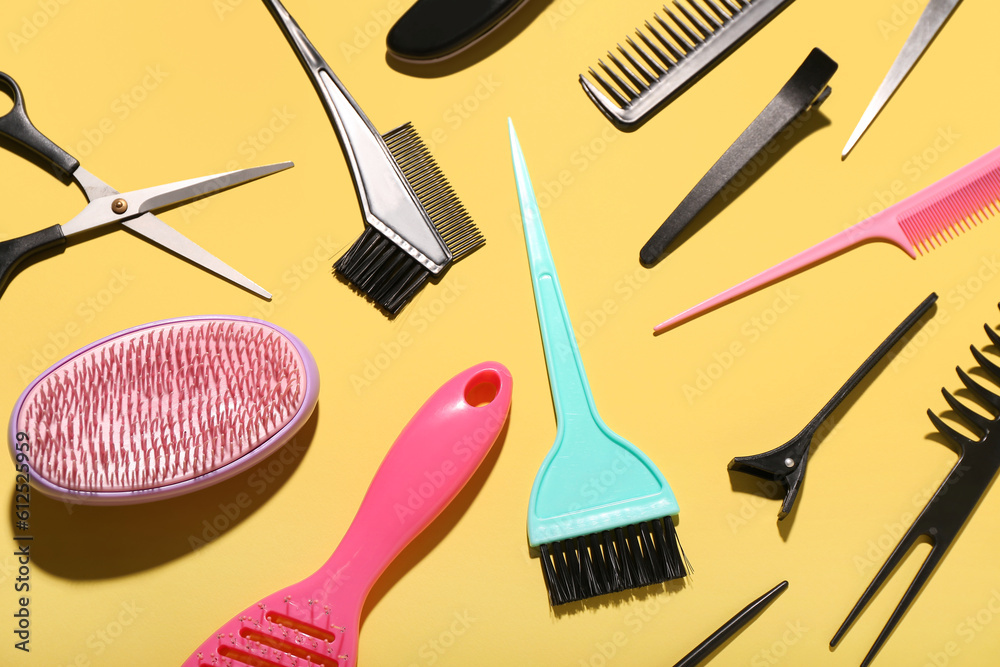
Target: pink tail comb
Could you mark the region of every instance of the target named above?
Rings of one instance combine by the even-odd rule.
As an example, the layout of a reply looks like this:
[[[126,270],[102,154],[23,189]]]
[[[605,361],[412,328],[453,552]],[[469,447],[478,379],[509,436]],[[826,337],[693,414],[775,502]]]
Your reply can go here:
[[[360,617],[364,601],[373,584],[397,554],[451,502],[478,468],[503,428],[510,407],[512,382],[509,371],[499,363],[485,362],[458,374],[433,394],[404,428],[377,471],[351,525],[330,559],[315,574],[252,605],[220,628],[184,663],[185,667],[352,667],[357,664]]]
[[[655,326],[654,332],[659,333],[820,262],[841,252],[869,241],[886,241],[898,246],[913,258],[940,245],[991,215],[999,213],[1000,189],[1000,146],[916,194],[745,281]]]

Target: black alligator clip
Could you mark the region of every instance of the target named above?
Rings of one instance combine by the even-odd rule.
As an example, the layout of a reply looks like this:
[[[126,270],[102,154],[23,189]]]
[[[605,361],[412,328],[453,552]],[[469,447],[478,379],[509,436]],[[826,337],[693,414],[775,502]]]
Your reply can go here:
[[[728,465],[729,470],[753,475],[764,479],[781,483],[785,489],[785,496],[778,516],[779,520],[784,519],[791,511],[804,478],[811,443],[818,429],[861,381],[914,325],[921,319],[937,300],[937,295],[932,293],[884,340],[800,433],[781,446],[761,454],[734,458]]]

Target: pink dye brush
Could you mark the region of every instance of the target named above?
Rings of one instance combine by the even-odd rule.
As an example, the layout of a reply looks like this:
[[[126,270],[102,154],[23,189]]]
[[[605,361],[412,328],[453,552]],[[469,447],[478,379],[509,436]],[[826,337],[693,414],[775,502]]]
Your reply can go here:
[[[655,326],[654,333],[662,332],[839,253],[868,241],[886,241],[896,245],[912,257],[934,248],[987,217],[998,212],[997,204],[1000,199],[1000,148],[996,148],[927,188],[847,229],[801,253]]]
[[[14,407],[9,434],[11,455],[23,476],[40,492],[73,503],[105,505],[145,502],[186,493],[225,480],[264,458],[292,437],[311,415],[318,399],[319,377],[314,358],[299,340],[281,328],[260,320],[228,316],[174,318],[131,328],[98,341],[74,353],[52,366],[29,385]]]
[[[485,362],[466,370],[447,382],[431,396],[404,428],[380,465],[355,517],[330,559],[314,574],[255,603],[220,628],[185,662],[183,667],[354,667],[357,663],[361,611],[368,592],[386,567],[451,501],[473,475],[503,428],[511,403],[512,379],[507,368],[496,362]]]

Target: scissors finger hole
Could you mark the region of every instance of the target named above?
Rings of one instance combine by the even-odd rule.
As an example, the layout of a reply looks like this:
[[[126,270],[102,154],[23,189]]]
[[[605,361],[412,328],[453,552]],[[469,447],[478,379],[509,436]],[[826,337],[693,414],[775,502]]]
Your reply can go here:
[[[10,89],[6,81],[0,79],[0,92],[4,93],[0,97],[0,116],[6,115],[12,111],[16,104],[16,97],[13,90]]]
[[[23,107],[23,101],[20,89],[12,77],[0,71],[0,90],[3,94],[0,98],[0,116],[5,116],[9,114],[19,107]],[[8,107],[7,100],[10,103]]]

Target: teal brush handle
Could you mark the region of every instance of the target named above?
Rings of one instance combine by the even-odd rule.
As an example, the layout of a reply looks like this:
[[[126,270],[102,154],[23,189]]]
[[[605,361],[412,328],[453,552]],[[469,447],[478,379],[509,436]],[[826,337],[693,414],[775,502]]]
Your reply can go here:
[[[563,297],[527,169],[513,126],[509,120],[512,157],[539,322],[557,421],[556,441],[548,453],[534,482],[529,504],[528,531],[530,545],[535,546],[677,514],[677,501],[665,478],[645,454],[609,429],[597,413]]]

